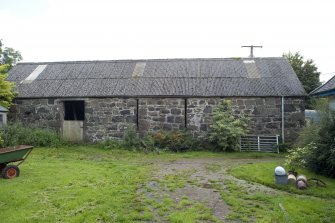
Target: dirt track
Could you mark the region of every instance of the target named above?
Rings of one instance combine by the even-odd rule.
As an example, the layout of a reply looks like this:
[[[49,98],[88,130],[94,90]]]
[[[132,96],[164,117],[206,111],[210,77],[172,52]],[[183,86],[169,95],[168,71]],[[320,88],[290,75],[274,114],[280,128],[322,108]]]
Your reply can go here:
[[[199,159],[185,159],[161,163],[155,165],[155,169],[152,180],[145,186],[149,188],[149,192],[144,190],[146,198],[155,199],[158,201],[162,200],[166,195],[177,203],[183,198],[187,197],[187,199],[193,202],[198,202],[203,204],[212,210],[213,215],[222,221],[227,222],[233,222],[225,220],[226,216],[230,213],[230,208],[222,198],[219,191],[214,186],[220,184],[224,188],[224,182],[228,180],[235,182],[245,190],[250,191],[260,191],[273,194],[277,193],[277,191],[262,185],[256,184],[251,184],[243,180],[238,179],[228,174],[227,169],[235,165],[268,161],[271,159],[239,159],[217,158],[201,158]],[[176,181],[182,181],[183,185],[172,190],[171,190],[163,183],[167,177],[176,177]],[[165,222],[158,213],[155,213],[157,219],[161,222]],[[151,209],[155,212],[155,208]]]

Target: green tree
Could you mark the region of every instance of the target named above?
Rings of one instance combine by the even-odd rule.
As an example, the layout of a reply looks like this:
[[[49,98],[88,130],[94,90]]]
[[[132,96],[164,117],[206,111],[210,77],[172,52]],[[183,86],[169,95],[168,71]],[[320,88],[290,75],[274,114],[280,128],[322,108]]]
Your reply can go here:
[[[239,141],[240,137],[246,135],[248,126],[250,121],[249,118],[242,116],[244,115],[239,115],[235,114],[233,110],[232,103],[230,100],[225,100],[217,106],[214,110],[212,114],[213,120],[213,124],[209,127],[211,127],[211,131],[209,134],[209,140],[218,145],[222,151],[231,150],[237,150],[239,147]]]
[[[6,64],[4,65],[0,65],[0,105],[4,106],[4,107],[8,108],[12,105],[12,101],[14,98],[16,94],[15,93],[13,90],[15,86],[13,82],[6,81],[7,76],[6,72],[8,71],[9,67],[10,66]]]
[[[10,68],[16,64],[18,62],[23,59],[20,52],[13,49],[14,48],[4,47],[3,49],[3,44],[1,38],[0,40],[0,64],[2,65],[7,64],[11,67]]]
[[[321,85],[320,80],[320,72],[318,72],[318,68],[317,67],[312,59],[309,59],[305,60],[303,56],[298,52],[294,53],[288,52],[290,53],[285,53],[284,52],[283,57],[287,59],[291,65],[293,69],[297,75],[303,86],[306,92],[309,93],[316,88]],[[313,108],[313,104],[311,98],[312,97],[307,97],[306,100],[306,108]]]
[[[4,107],[8,108],[12,105],[12,101],[16,95],[13,89],[15,87],[14,83],[7,81],[6,82],[7,74],[8,70],[13,66],[19,61],[23,59],[19,51],[14,50],[13,48],[9,48],[7,47],[3,48],[3,44],[1,38],[0,40],[0,105],[4,106]]]

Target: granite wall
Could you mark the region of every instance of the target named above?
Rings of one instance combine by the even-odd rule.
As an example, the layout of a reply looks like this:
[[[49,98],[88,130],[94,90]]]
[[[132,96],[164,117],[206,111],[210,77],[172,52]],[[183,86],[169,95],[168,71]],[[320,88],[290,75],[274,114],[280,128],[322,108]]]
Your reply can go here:
[[[88,141],[99,141],[109,139],[119,139],[123,137],[124,133],[128,126],[136,126],[137,103],[136,99],[106,98],[102,99],[90,98],[85,100],[85,114],[84,129],[85,139]]]
[[[194,136],[204,136],[209,129],[210,127],[211,122],[212,124],[211,114],[213,110],[220,102],[224,100],[223,98],[188,98],[187,101],[187,129],[191,131],[192,132]]]
[[[123,137],[125,131],[129,125],[136,126],[140,135],[145,135],[146,132],[163,130],[163,131],[184,129],[186,128],[192,132],[196,137],[205,135],[210,128],[211,120],[211,114],[213,110],[224,98],[141,98],[137,99],[131,98],[82,98],[85,102],[84,139],[91,142],[104,140],[110,138],[115,139],[119,139]],[[232,100],[233,106],[237,115],[241,113],[251,118],[250,134],[262,134],[281,135],[281,97],[259,97],[255,98],[245,97],[232,97],[224,99]],[[43,127],[51,128],[61,132],[64,113],[63,103],[61,99],[21,99],[15,101],[15,105],[9,114],[9,121],[18,121]],[[297,131],[304,125],[304,100],[300,98],[285,98],[285,129],[286,139],[291,140],[296,138]]]
[[[185,100],[177,98],[140,98],[139,101],[138,127],[141,136],[148,132],[163,130],[164,131],[185,129]]]
[[[227,98],[233,101],[235,113],[242,113],[247,116],[251,118],[250,130],[250,134],[261,135],[281,135],[282,131],[282,110],[281,112],[282,106],[281,98],[277,97],[265,97],[261,98]],[[284,102],[285,122],[284,124],[285,128],[285,136],[286,140],[291,141],[295,139],[299,130],[303,127],[305,118],[304,113],[305,108],[304,105],[304,100],[301,98],[285,98]]]
[[[24,124],[53,129],[59,131],[61,127],[61,124],[63,105],[60,100],[48,99],[18,99],[14,101],[14,106],[12,106],[8,114],[8,118],[9,122],[19,121]]]

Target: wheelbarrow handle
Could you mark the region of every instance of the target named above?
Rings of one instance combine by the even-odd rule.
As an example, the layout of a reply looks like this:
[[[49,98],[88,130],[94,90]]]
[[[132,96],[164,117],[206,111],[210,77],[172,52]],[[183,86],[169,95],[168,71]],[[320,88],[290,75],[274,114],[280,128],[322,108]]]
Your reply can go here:
[[[20,162],[15,166],[18,166],[22,164],[32,151],[33,150],[33,146],[32,148],[30,148],[28,153],[26,153],[24,157],[23,157],[21,162]]]

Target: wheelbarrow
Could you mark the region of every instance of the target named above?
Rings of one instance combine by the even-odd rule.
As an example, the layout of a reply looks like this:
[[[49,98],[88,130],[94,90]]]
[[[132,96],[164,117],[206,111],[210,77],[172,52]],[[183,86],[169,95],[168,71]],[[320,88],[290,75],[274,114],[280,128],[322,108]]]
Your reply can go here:
[[[33,146],[24,145],[21,145],[17,146],[4,148],[0,148],[0,169],[2,177],[6,179],[11,179],[19,176],[20,172],[19,168],[18,166],[22,164],[31,152],[33,148]],[[18,162],[16,165],[9,163],[15,163]]]

